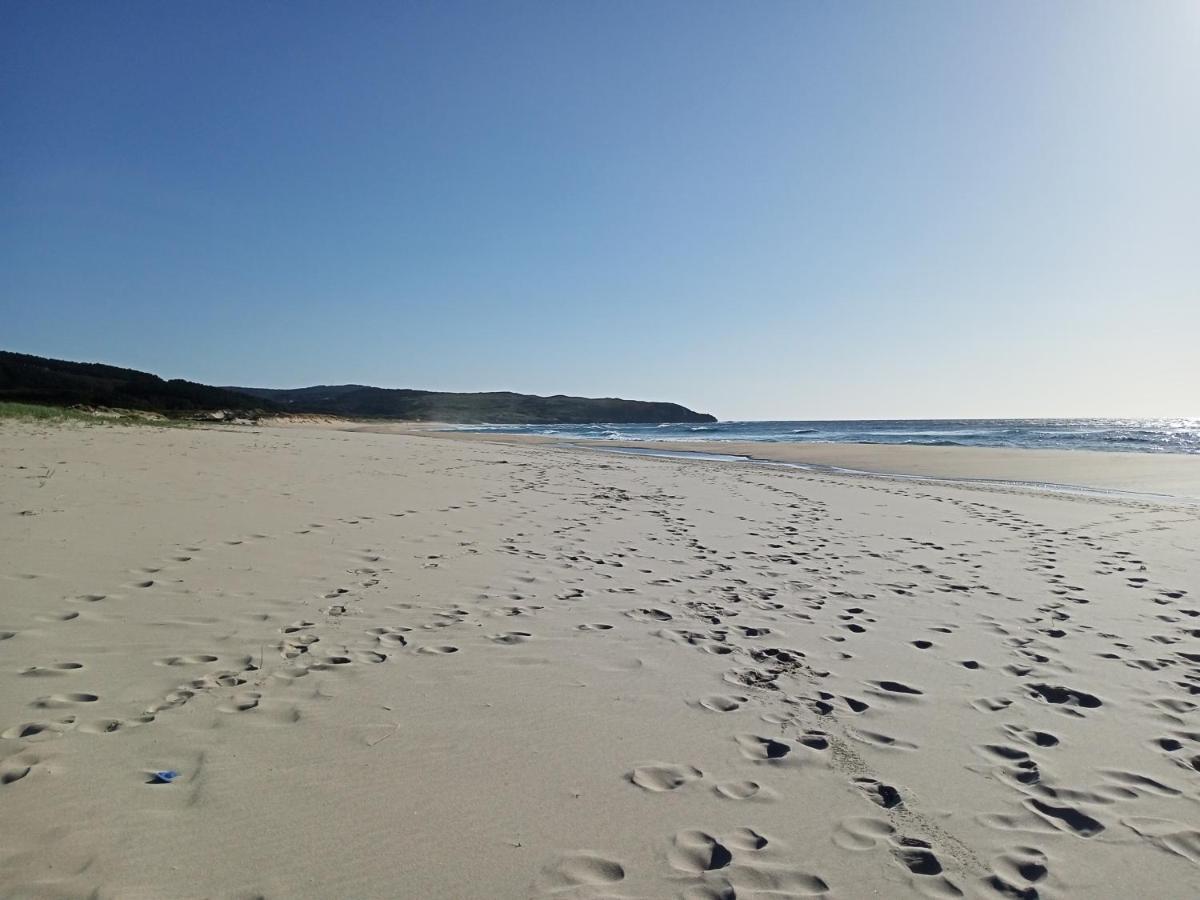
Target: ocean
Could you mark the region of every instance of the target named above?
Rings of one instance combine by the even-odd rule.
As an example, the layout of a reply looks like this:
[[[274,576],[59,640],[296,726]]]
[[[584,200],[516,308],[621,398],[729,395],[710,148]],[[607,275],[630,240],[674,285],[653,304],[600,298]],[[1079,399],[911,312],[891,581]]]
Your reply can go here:
[[[772,443],[802,442],[1030,448],[1200,454],[1200,419],[990,419],[974,420],[755,421],[737,421],[702,424],[473,425],[455,428],[464,431],[557,436],[565,440],[578,439],[626,441],[750,441]]]

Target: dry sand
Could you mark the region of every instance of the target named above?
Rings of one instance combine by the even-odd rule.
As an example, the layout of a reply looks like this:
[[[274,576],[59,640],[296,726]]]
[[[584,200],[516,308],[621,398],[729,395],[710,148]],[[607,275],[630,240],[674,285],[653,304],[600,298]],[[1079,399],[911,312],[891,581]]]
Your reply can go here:
[[[252,430],[7,426],[0,427],[0,789],[2,897],[778,898],[783,897],[1191,897],[1200,893],[1200,514],[1194,506],[839,475],[748,465],[646,458],[539,446],[301,428]],[[1151,491],[1180,476],[1170,461],[1137,483]],[[159,769],[180,773],[171,783],[150,783]]]

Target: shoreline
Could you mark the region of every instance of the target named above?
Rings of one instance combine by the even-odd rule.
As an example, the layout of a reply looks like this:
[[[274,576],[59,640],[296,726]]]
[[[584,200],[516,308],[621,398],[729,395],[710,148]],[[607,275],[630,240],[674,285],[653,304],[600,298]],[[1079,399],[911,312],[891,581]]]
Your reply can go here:
[[[743,457],[745,461],[811,467],[830,474],[926,479],[956,483],[1006,485],[1133,494],[1150,499],[1200,501],[1200,457],[1188,454],[1163,454],[1086,450],[1057,450],[884,444],[774,443],[748,441],[663,441],[567,440],[554,436],[458,431],[439,423],[358,424],[342,430],[359,433],[406,434],[460,441],[526,445],[546,445],[601,450],[637,451],[644,455],[658,452]]]
[[[797,470],[819,475],[878,478],[959,487],[975,487],[1022,490],[1096,499],[1112,499],[1171,504],[1200,504],[1200,499],[1166,493],[1137,491],[1115,488],[1053,482],[977,477],[954,477],[916,474],[886,471],[872,471],[814,463],[787,462],[770,460],[759,457],[679,450],[644,450],[640,448],[573,447],[569,445],[559,445],[565,447],[653,458],[747,464]]]

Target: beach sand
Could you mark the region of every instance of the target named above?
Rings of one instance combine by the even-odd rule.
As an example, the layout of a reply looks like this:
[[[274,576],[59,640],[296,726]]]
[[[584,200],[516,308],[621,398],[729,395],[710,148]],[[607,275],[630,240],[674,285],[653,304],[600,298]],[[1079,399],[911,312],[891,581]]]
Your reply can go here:
[[[441,424],[416,427],[410,424],[375,424],[352,425],[354,432],[397,434],[436,434],[449,439],[649,452],[699,453],[742,456],[755,460],[877,474],[908,475],[938,479],[996,481],[1015,483],[1070,486],[1200,500],[1200,456],[1184,454],[885,444],[795,442],[779,443],[740,441],[667,441],[575,440],[539,435],[512,435],[445,430],[454,427]]]
[[[1011,486],[933,483],[730,463],[652,458],[524,443],[345,431],[328,428],[180,428],[5,425],[0,428],[0,799],[0,897],[778,898],[783,897],[1192,897],[1200,892],[1200,509],[1139,498],[1051,494]],[[900,450],[919,474],[1007,478],[1179,493],[1198,461],[1071,454],[1077,465],[1010,455],[993,468],[977,455],[874,447],[827,449],[849,467],[896,472]]]

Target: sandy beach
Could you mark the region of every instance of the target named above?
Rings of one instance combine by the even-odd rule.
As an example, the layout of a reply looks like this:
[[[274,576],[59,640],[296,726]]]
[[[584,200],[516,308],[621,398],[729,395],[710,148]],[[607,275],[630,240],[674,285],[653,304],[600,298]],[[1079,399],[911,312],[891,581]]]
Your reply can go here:
[[[1200,459],[1190,454],[1024,449],[997,447],[948,447],[921,445],[793,442],[779,443],[725,440],[719,441],[579,440],[545,436],[463,431],[442,423],[424,425],[375,423],[349,426],[353,432],[420,435],[434,433],[446,439],[614,450],[743,456],[752,460],[812,467],[818,470],[839,469],[855,473],[916,476],[939,480],[1001,482],[1016,484],[1071,487],[1136,494],[1158,495],[1160,499],[1200,500]]]
[[[655,458],[523,442],[317,428],[187,428],[6,425],[0,426],[0,793],[4,806],[0,893],[3,897],[724,898],[839,897],[1182,898],[1200,893],[1200,508],[1139,497],[1066,495],[1013,486],[899,480],[746,464]],[[1200,497],[1200,460],[1182,456],[806,446],[800,461],[880,472],[1062,483]]]

